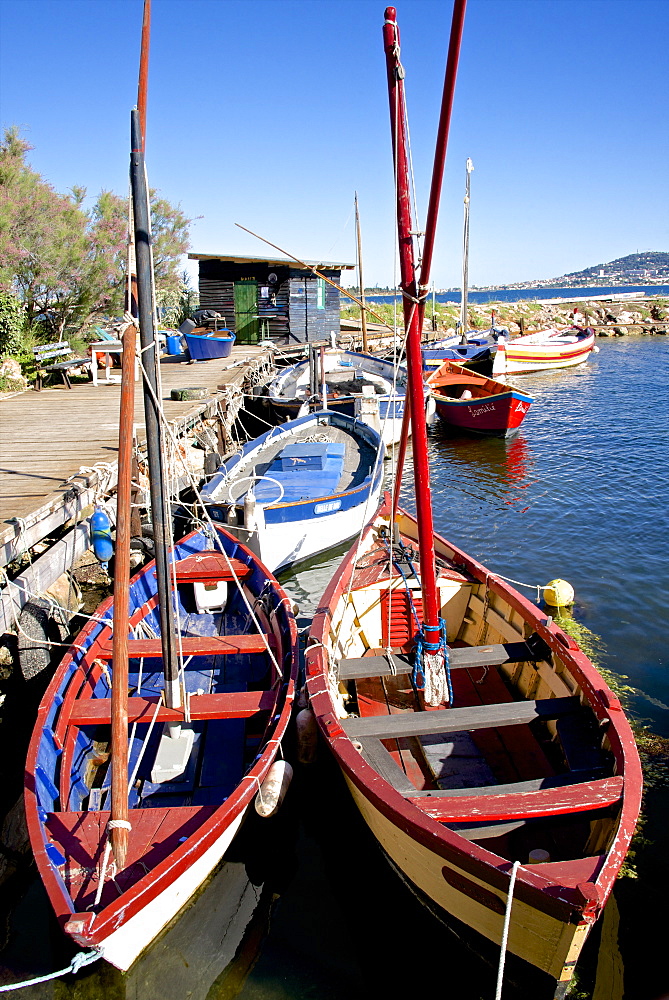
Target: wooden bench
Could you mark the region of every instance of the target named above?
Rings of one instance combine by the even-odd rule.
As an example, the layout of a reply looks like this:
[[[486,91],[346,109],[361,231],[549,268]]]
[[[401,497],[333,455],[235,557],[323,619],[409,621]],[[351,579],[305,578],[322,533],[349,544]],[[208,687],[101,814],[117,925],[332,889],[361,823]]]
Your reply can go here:
[[[41,391],[46,376],[53,373],[60,373],[63,383],[68,389],[72,388],[68,370],[75,367],[86,368],[90,371],[91,363],[89,359],[75,357],[64,360],[65,356],[72,355],[73,351],[67,341],[40,345],[32,349],[37,370],[35,385],[35,391]],[[61,360],[54,363],[45,365],[45,362],[54,358],[61,358]]]
[[[523,641],[474,647],[449,648],[449,661],[451,669],[472,669],[478,667],[499,666],[503,664],[538,660],[550,662],[550,648],[537,636],[531,636],[527,641]],[[343,659],[339,661],[339,680],[355,680],[413,672],[413,662],[411,658],[403,654],[390,653],[382,655]]]
[[[539,719],[555,719],[564,714],[577,711],[580,706],[578,695],[569,697],[509,702],[498,704],[430,711],[409,712],[399,714],[345,719],[341,723],[349,739],[373,737],[381,740],[408,737],[519,725],[526,725]]]

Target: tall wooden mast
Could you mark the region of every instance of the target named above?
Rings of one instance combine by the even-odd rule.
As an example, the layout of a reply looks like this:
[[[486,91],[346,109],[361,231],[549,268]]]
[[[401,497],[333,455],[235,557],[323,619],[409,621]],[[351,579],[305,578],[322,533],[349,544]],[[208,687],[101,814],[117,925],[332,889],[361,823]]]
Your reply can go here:
[[[355,217],[356,233],[357,263],[359,286],[360,291],[359,296],[362,304],[361,311],[362,348],[364,353],[368,353],[368,343],[366,317],[363,276],[362,247],[360,223],[357,192],[355,192]]]

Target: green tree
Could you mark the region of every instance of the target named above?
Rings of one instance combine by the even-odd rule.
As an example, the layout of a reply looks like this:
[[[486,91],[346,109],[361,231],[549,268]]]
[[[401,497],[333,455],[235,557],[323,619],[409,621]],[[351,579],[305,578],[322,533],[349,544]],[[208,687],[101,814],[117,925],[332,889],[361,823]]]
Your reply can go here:
[[[18,129],[9,128],[0,144],[0,288],[14,292],[24,308],[28,325],[40,322],[47,339],[62,338],[67,330],[70,337],[95,320],[122,312],[127,256],[128,201],[108,191],[102,191],[90,210],[83,209],[87,190],[74,186],[68,195],[61,195],[27,164],[26,157],[30,147],[20,136]],[[179,258],[188,248],[188,229],[191,221],[182,211],[151,191],[151,202],[156,291],[176,291],[179,287]]]

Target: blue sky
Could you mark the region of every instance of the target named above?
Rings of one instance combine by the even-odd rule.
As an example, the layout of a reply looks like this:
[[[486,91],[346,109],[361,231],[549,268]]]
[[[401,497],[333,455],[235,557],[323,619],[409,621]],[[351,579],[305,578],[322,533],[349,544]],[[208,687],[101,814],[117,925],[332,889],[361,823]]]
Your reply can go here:
[[[382,29],[384,4],[375,0],[276,0],[153,0],[147,134],[149,183],[193,218],[191,250],[206,253],[272,255],[274,251],[234,226],[239,222],[301,258],[355,261],[353,198],[357,189],[361,213],[366,283],[394,283],[393,187]],[[433,273],[438,288],[459,285],[465,158],[473,159],[470,253],[470,283],[489,284],[553,277],[640,250],[669,250],[669,155],[666,44],[669,33],[669,4],[664,0],[468,0]],[[127,191],[129,112],[135,103],[143,0],[0,0],[0,116],[3,126],[18,124],[33,147],[29,162],[60,192],[81,183],[92,197],[102,189]],[[397,0],[419,209],[426,209],[451,18],[449,0]]]

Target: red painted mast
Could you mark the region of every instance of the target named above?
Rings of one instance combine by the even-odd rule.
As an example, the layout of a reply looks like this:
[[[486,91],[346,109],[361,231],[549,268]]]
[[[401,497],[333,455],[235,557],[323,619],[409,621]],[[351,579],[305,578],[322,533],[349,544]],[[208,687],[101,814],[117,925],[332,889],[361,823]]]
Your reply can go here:
[[[407,332],[408,399],[410,403],[415,490],[420,542],[420,564],[422,587],[424,628],[429,642],[438,642],[440,625],[436,581],[432,510],[427,445],[421,350],[421,335],[417,302],[418,288],[413,240],[404,98],[403,72],[399,57],[399,33],[395,7],[387,7],[383,32],[387,66],[391,127],[395,164],[399,255],[404,318]]]
[[[445,161],[448,132],[466,0],[455,1],[430,200],[425,252],[418,281],[412,226],[404,87],[404,72],[400,60],[400,40],[395,7],[386,7],[383,31],[387,67],[390,113],[396,181],[398,240],[404,318],[407,335],[407,363],[409,380],[399,455],[394,513],[397,505],[410,418],[413,441],[414,478],[420,546],[420,565],[423,602],[423,637],[426,652],[437,659],[441,633],[436,577],[432,511],[422,369],[421,338],[425,296],[428,289],[441,182]]]
[[[426,294],[429,287],[429,281],[445,160],[466,4],[466,0],[455,0],[450,38],[428,211],[420,276],[417,286],[422,290],[421,300],[416,306],[419,341],[422,333]],[[384,36],[388,73],[392,135],[398,175],[398,199],[399,203],[399,179],[403,178],[406,195],[408,225],[399,235],[400,248],[404,239],[405,247],[410,254],[415,280],[415,262],[411,237],[411,215],[408,197],[408,177],[406,147],[406,124],[404,120],[404,97],[403,72],[399,58],[399,30],[397,26],[395,8],[389,6],[385,13]],[[402,431],[397,454],[396,488],[393,506],[393,515],[397,510],[411,415],[411,406],[407,395]],[[401,121],[403,151],[400,157],[396,133]],[[404,298],[405,323],[410,301]],[[398,211],[398,230],[402,230],[401,213]],[[401,288],[405,289],[403,272]],[[400,262],[402,265],[402,250],[400,249]]]

